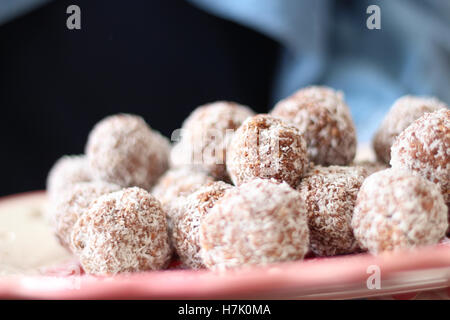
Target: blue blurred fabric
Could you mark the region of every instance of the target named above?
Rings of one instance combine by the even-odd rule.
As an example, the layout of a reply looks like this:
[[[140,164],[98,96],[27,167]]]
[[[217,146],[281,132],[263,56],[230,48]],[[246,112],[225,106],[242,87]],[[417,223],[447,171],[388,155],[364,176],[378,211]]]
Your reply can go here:
[[[325,84],[343,91],[350,106],[358,131],[360,141],[369,141],[380,121],[395,99],[405,94],[434,95],[450,104],[450,0],[363,0],[351,1],[315,0],[189,0],[199,7],[218,16],[228,19],[256,30],[279,42],[283,46],[273,89],[273,103],[304,86],[312,84]],[[373,4],[379,5],[381,10],[381,30],[370,30],[366,28],[367,7]]]
[[[49,1],[50,0],[0,0],[0,25],[7,22],[32,10]]]

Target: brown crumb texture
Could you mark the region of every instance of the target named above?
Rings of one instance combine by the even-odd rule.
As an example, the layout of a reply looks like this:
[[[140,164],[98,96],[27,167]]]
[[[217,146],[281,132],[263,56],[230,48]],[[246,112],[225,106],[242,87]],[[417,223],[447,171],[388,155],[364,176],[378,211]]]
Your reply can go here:
[[[289,97],[277,103],[271,113],[273,115],[287,120],[296,125],[304,136],[308,147],[308,155],[310,160],[319,165],[347,165],[355,158],[357,141],[355,128],[350,111],[344,100],[343,92],[339,92],[327,87],[317,86],[311,86],[299,90]]]
[[[441,109],[432,113],[426,113],[421,117],[415,121],[399,135],[392,147],[391,156],[392,154],[391,167],[398,169],[406,169],[431,181],[439,185],[445,201],[450,203],[450,110],[446,109]]]
[[[361,167],[354,167],[332,166],[328,167],[316,166],[308,172],[299,185],[298,189],[302,196],[306,204],[310,234],[310,247],[311,251],[320,256],[328,256],[353,253],[359,250],[358,244],[353,235],[351,224],[356,199],[359,189],[367,175],[367,171]]]
[[[360,245],[375,254],[384,251],[392,251],[426,245],[436,244],[444,237],[448,226],[447,217],[447,208],[437,185],[419,176],[414,175],[409,171],[390,168],[373,174],[365,180],[358,194],[355,210],[352,220],[354,234]]]
[[[194,269],[205,268],[200,254],[199,231],[200,225],[202,221],[214,205],[224,194],[226,190],[234,187],[221,181],[217,181],[202,187],[195,192],[183,198],[177,207],[173,209],[177,212],[172,212],[171,216],[174,222],[172,239],[174,247],[182,263],[186,266]]]
[[[256,178],[274,179],[280,182],[286,181],[290,186],[295,186],[298,181],[302,176],[308,165],[308,159],[305,140],[297,127],[288,123],[281,119],[268,115],[260,114],[246,120],[243,124],[236,132],[233,137],[228,150],[227,163],[228,172],[234,184],[239,185]]]
[[[299,193],[293,189],[286,183],[281,183],[272,179],[255,179],[236,188],[228,190],[225,194],[214,206],[203,220],[200,229],[200,235],[201,253],[204,263],[208,268],[221,269],[233,268],[248,265],[263,265],[278,262],[302,259],[308,250],[309,240],[309,233],[307,224],[306,209]]]
[[[121,190],[120,186],[114,184],[98,181],[93,182],[81,182],[73,185],[60,194],[60,197],[51,203],[52,221],[54,232],[60,243],[66,248],[70,250],[70,238],[73,227],[77,221],[85,212],[91,203],[99,197],[105,194]]]
[[[80,218],[75,225],[71,237],[71,243],[73,251],[78,257],[83,268],[88,274],[114,274],[124,272],[134,272],[148,270],[155,270],[164,268],[168,265],[171,254],[168,238],[166,218],[159,201],[142,188],[134,187],[102,196],[93,202],[85,213]]]
[[[141,117],[127,114],[119,114],[105,118],[96,125],[90,133],[86,147],[86,152],[91,170],[95,178],[117,184],[123,187],[128,187],[137,186],[148,190],[165,171],[168,167],[168,158],[170,150],[170,144],[169,140],[156,131],[151,129]]]
[[[374,136],[373,145],[378,160],[386,163],[390,163],[391,153],[391,147],[398,135],[412,123],[423,115],[423,114],[436,111],[442,108],[449,108],[441,101],[432,97],[409,96],[404,96],[395,101],[388,113],[386,115]]]
[[[226,165],[226,156],[227,146],[231,137],[236,129],[249,117],[253,116],[254,112],[248,107],[233,102],[225,101],[218,101],[197,107],[184,122],[182,126],[182,135],[181,139],[174,147],[170,156],[171,166],[176,167],[189,165],[188,166],[199,168],[206,171],[214,177],[221,180],[227,180]]]

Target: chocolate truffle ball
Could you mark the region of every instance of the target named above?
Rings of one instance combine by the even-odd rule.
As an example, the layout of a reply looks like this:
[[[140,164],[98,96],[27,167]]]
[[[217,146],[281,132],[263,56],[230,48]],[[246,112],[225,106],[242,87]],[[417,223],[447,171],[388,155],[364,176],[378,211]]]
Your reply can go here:
[[[326,167],[316,166],[307,173],[299,185],[298,189],[302,196],[306,204],[310,234],[310,247],[311,251],[320,256],[328,256],[352,253],[359,250],[358,243],[354,237],[351,222],[358,192],[367,174],[366,170],[361,167],[352,167],[334,166]]]
[[[164,208],[169,207],[172,201],[181,196],[186,196],[192,193],[202,186],[214,181],[214,178],[209,175],[204,171],[196,170],[186,166],[184,167],[173,168],[169,170],[162,176],[160,178],[152,190],[152,194],[159,200]]]
[[[445,103],[435,98],[429,97],[405,96],[395,101],[395,102],[383,120],[380,126],[374,136],[373,145],[378,160],[387,163],[389,163],[391,156],[391,147],[397,136],[413,122],[426,113],[433,112],[446,107]]]
[[[301,89],[291,96],[277,103],[271,113],[272,115],[280,117],[296,125],[304,136],[307,144],[309,159],[316,164],[327,165],[348,165],[355,157],[357,144],[355,127],[351,115],[350,111],[344,100],[343,94],[327,87],[316,86],[312,86]]]
[[[138,187],[134,187],[104,195],[92,202],[87,211],[79,218],[72,231],[71,242],[73,252],[77,255],[84,270],[90,274],[114,274],[124,272],[131,272],[160,269],[166,267],[171,256],[171,250],[169,245],[166,218],[159,201],[146,191]]]
[[[448,226],[447,217],[447,209],[441,193],[437,185],[419,176],[414,175],[409,171],[390,168],[373,174],[364,181],[357,196],[357,200],[352,222],[355,237],[359,242],[361,246],[376,254],[380,252],[411,248],[418,246],[435,244],[444,237]]]
[[[170,144],[167,138],[163,137],[160,133],[151,129],[142,118],[134,115],[122,114],[107,117],[98,123],[94,128],[89,135],[86,152],[91,170],[95,178],[117,184],[123,187],[137,186],[148,190],[166,170],[168,166],[168,158],[170,150]]]
[[[200,225],[203,219],[209,212],[214,205],[224,194],[226,190],[233,188],[232,186],[221,181],[217,181],[202,187],[195,192],[186,197],[184,197],[176,208],[176,213],[171,214],[174,220],[173,229],[173,234],[172,239],[174,247],[183,265],[195,269],[203,268],[204,266],[200,253],[200,248],[199,233]]]
[[[236,188],[228,190],[222,198],[218,200],[208,214],[203,219],[200,229],[200,237],[201,253],[204,264],[210,268],[224,269],[250,265],[263,265],[278,262],[302,259],[308,250],[309,238],[309,233],[307,224],[306,209],[299,193],[291,188],[287,183],[281,183],[272,179],[255,179]]]
[[[280,182],[284,181],[295,188],[297,182],[302,176],[308,164],[308,160],[306,148],[306,143],[301,133],[297,127],[281,119],[268,115],[260,114],[246,120],[233,136],[228,149],[227,160],[227,170],[234,184],[239,185],[256,178],[264,178],[268,179],[273,178]]]
[[[88,164],[87,158],[83,155],[75,155],[71,156],[63,156],[55,163],[49,172],[46,185],[47,185],[47,193],[51,202],[55,200],[59,197],[59,194],[79,182],[87,182],[92,180],[92,176]]]
[[[159,200],[167,216],[168,230],[170,239],[172,244],[173,223],[172,216],[181,200],[203,186],[216,180],[204,171],[198,170],[194,168],[185,166],[183,167],[173,168],[167,171],[158,181],[152,190],[152,194]]]
[[[235,130],[249,117],[254,115],[253,111],[247,107],[233,102],[219,101],[198,107],[191,114],[184,122],[182,126],[181,139],[173,148],[170,159],[171,165],[175,167],[188,165],[199,168],[206,171],[216,178],[223,180],[227,180],[226,167],[226,152],[228,143]]]
[[[391,166],[396,169],[406,169],[431,181],[439,185],[445,201],[450,203],[450,110],[446,109],[441,109],[432,113],[426,113],[405,129],[397,138],[392,147],[391,154]]]
[[[55,234],[59,241],[65,248],[70,249],[70,238],[73,227],[77,221],[84,213],[92,202],[102,195],[121,190],[121,188],[117,185],[100,181],[96,181],[94,182],[83,182],[77,183],[66,189],[56,201],[51,205],[53,226]]]

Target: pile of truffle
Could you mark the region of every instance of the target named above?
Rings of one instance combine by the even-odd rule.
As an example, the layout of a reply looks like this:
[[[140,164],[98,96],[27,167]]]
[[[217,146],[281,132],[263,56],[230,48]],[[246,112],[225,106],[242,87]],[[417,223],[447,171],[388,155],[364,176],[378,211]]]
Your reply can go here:
[[[342,93],[326,87],[306,87],[278,103],[269,114],[256,114],[248,107],[231,102],[216,102],[198,107],[183,123],[180,140],[173,144],[138,116],[123,114],[109,116],[98,123],[89,134],[84,155],[63,157],[50,169],[47,184],[50,205],[49,216],[59,242],[76,256],[87,274],[108,274],[163,269],[174,259],[181,261],[182,267],[223,269],[303,259],[308,252],[320,257],[368,251],[374,254],[438,243],[445,236],[448,226],[450,163],[450,112],[445,104],[436,99],[408,96],[397,100],[379,128],[373,142],[378,161],[354,163],[357,143],[355,127]]]

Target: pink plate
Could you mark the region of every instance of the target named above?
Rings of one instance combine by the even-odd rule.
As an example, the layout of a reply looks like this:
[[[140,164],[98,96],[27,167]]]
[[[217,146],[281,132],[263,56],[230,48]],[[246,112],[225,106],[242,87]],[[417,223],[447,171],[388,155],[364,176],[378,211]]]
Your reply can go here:
[[[376,257],[369,254],[361,254],[327,258],[311,258],[304,261],[285,263],[263,267],[253,267],[221,273],[204,270],[196,271],[175,269],[105,277],[97,277],[80,274],[78,264],[70,262],[44,270],[38,275],[10,275],[0,277],[0,298],[63,299],[255,299],[263,298],[272,299],[308,299],[353,298],[388,296],[396,298],[417,298],[417,292],[426,293],[427,297],[448,299],[450,295],[450,243],[447,239],[440,244],[411,251],[385,254]],[[37,205],[42,209],[44,193],[29,193],[0,199],[0,210],[7,208],[13,214],[16,209],[36,210]],[[379,288],[368,289],[377,283],[375,279],[378,273],[381,279]]]

